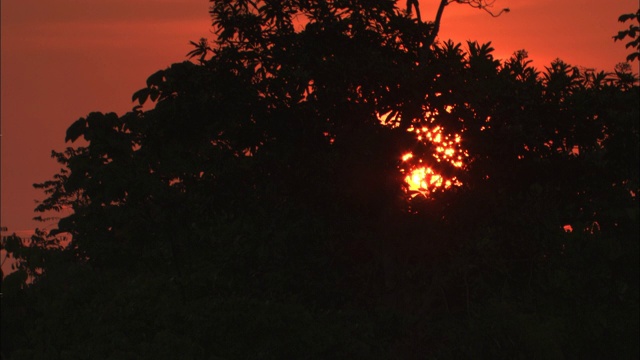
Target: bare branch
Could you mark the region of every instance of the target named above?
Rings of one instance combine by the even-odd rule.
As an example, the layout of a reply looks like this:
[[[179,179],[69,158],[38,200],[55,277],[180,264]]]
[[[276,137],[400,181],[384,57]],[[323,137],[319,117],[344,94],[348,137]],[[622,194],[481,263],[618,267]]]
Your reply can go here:
[[[496,0],[453,0],[448,3],[450,3],[454,1],[461,4],[466,4],[474,8],[480,9],[485,11],[494,17],[498,17],[503,13],[507,13],[511,10],[508,8],[503,8],[497,13],[491,10]]]
[[[407,0],[406,7],[406,11],[409,16],[411,16],[412,12],[412,8],[415,8],[418,22],[422,23],[419,5],[419,0]]]
[[[445,7],[453,3],[465,4],[477,9],[483,10],[490,14],[491,16],[496,17],[500,16],[503,13],[507,13],[511,10],[509,8],[505,8],[496,13],[491,10],[496,0],[441,0],[433,24],[433,29],[430,36],[429,41],[430,43],[433,42],[438,34],[443,13]],[[410,9],[409,5],[412,1],[410,0],[407,3],[409,13],[410,15]],[[416,0],[413,1],[417,2]]]

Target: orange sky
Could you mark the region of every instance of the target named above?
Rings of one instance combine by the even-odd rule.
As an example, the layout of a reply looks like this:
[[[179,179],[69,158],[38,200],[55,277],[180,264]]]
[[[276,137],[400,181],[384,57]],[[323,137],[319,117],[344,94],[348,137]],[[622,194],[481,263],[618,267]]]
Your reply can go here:
[[[131,94],[144,86],[148,75],[175,62],[183,61],[190,48],[189,41],[212,36],[209,30],[208,0],[6,0],[1,2],[1,201],[0,224],[14,231],[44,226],[31,220],[36,199],[43,199],[42,193],[32,188],[32,184],[49,179],[60,168],[50,157],[51,149],[63,150],[66,128],[74,121],[92,111],[114,111],[121,114],[131,109]],[[517,50],[526,48],[535,66],[541,68],[557,57],[571,64],[609,71],[630,52],[620,43],[614,43],[611,37],[626,25],[616,22],[619,14],[635,12],[638,8],[638,0],[496,0],[495,8],[509,7],[511,12],[495,19],[483,12],[454,3],[445,10],[440,35],[441,39],[492,41],[496,57],[505,58]],[[421,0],[422,17],[425,21],[433,18],[438,0]]]

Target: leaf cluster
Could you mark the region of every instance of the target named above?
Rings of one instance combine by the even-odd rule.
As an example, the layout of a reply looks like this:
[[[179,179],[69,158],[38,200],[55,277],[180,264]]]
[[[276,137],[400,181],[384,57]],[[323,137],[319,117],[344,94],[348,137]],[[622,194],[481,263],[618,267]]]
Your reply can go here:
[[[617,35],[613,36],[614,41],[623,40],[628,37],[632,40],[625,44],[625,48],[633,48],[637,50],[628,55],[626,59],[628,62],[632,62],[636,59],[640,58],[640,25],[631,23],[628,29],[619,31]],[[618,21],[624,23],[630,20],[633,22],[634,18],[638,22],[640,22],[640,9],[635,13],[624,14],[619,17]]]

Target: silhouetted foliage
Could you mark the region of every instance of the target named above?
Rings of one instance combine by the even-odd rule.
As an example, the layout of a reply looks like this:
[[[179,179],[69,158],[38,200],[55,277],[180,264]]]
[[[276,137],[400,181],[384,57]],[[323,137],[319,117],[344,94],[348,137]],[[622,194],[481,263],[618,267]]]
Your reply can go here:
[[[640,57],[640,9],[635,13],[624,14],[619,17],[618,21],[624,23],[630,20],[632,21],[635,19],[637,24],[630,23],[628,30],[619,31],[618,34],[613,37],[614,41],[623,40],[628,37],[632,40],[625,44],[625,47],[634,49],[634,51],[628,55],[626,59],[629,63]]]
[[[541,72],[532,67],[524,50],[503,61],[493,58],[491,44],[435,42],[435,24],[413,20],[392,1],[350,1],[213,1],[211,13],[217,40],[193,43],[192,62],[177,63],[148,77],[147,86],[134,94],[135,109],[125,115],[92,113],[69,126],[66,141],[86,140],[86,144],[52,154],[63,167],[52,180],[36,185],[49,196],[35,209],[41,212],[71,210],[50,233],[38,233],[28,245],[7,237],[2,246],[18,260],[19,270],[3,282],[2,351],[7,358],[210,358],[231,359],[334,358],[401,359],[638,357],[638,239],[639,87],[628,67],[619,66],[614,73],[584,71],[558,60]],[[461,146],[468,154],[461,167],[433,159],[436,146],[416,139],[415,129],[439,127],[461,136]],[[457,177],[462,185],[410,199],[404,176],[425,160],[440,174]],[[64,247],[55,235],[70,234],[72,240]],[[414,158],[400,160],[410,150]]]

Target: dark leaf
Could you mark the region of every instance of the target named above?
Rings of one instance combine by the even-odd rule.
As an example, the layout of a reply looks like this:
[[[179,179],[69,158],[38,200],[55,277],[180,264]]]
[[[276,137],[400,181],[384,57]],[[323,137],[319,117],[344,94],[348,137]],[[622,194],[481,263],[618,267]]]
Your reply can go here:
[[[150,88],[144,88],[135,92],[132,97],[132,101],[136,102],[137,100],[140,105],[144,105],[144,104],[149,96],[150,92]]]
[[[68,128],[66,133],[65,142],[69,141],[74,142],[79,137],[85,134],[85,132],[87,128],[87,121],[85,118],[81,118],[75,122]]]
[[[150,93],[149,97],[150,96],[151,101],[156,101],[159,97],[161,92],[156,89],[151,89]]]
[[[17,251],[22,245],[22,242],[19,236],[15,235],[8,236],[3,238],[3,246],[5,250],[9,253],[13,253]]]
[[[7,275],[2,282],[2,289],[3,293],[10,295],[18,291],[24,287],[28,278],[28,275],[26,271],[22,269],[19,269]]]
[[[148,87],[156,86],[160,86],[162,84],[164,77],[165,72],[164,70],[160,70],[158,71],[147,78],[146,83]]]
[[[637,15],[632,13],[628,14],[625,14],[621,15],[618,19],[619,22],[626,22],[626,21],[631,19],[635,19]]]

